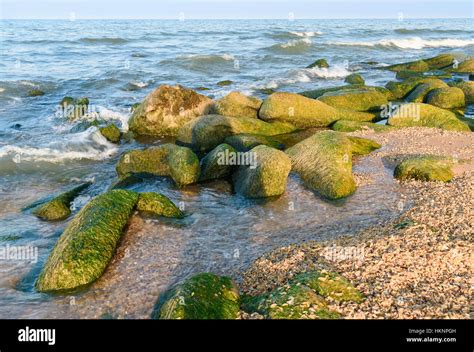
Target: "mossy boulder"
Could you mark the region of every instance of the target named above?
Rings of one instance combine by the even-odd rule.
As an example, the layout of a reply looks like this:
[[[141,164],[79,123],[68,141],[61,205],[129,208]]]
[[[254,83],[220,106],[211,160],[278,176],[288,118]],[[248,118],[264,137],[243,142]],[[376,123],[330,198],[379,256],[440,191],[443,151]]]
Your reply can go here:
[[[163,195],[158,193],[152,192],[144,192],[140,193],[136,207],[137,210],[147,215],[158,216],[162,216],[170,218],[181,218],[185,215],[181,211],[170,199]]]
[[[289,173],[291,169],[291,159],[283,152],[267,146],[260,145],[245,153],[247,163],[239,166],[233,175],[234,188],[236,192],[248,198],[258,198],[278,196],[284,193],[286,189],[287,179]]]
[[[373,120],[375,116],[374,114],[345,109],[338,109],[331,106],[322,101],[317,100],[305,97],[299,94],[289,93],[275,93],[265,99],[259,112],[259,118],[268,122],[283,122],[290,123],[298,128],[321,127],[328,126],[333,122],[342,118],[350,120],[367,121]]]
[[[74,120],[78,119],[82,117],[88,113],[89,105],[89,99],[86,97],[80,98],[76,98],[71,97],[67,96],[61,100],[60,105],[62,112],[62,116],[70,120]]]
[[[157,308],[151,318],[160,319],[192,319],[207,320],[236,319],[240,310],[240,298],[236,284],[230,278],[223,276],[219,276],[209,273],[200,273],[188,279],[183,283],[167,292],[159,298]]]
[[[109,141],[113,143],[118,143],[120,142],[121,134],[120,129],[114,124],[110,124],[104,127],[98,129],[104,137]]]
[[[382,147],[381,146],[380,144],[372,140],[358,137],[348,136],[347,138],[349,139],[352,144],[352,151],[353,155],[365,155],[369,154],[373,151],[378,149]]]
[[[206,115],[190,122],[181,128],[178,135],[177,144],[188,146],[197,151],[210,151],[218,145],[224,142],[226,137],[239,134],[253,134],[267,136],[272,136],[292,132],[297,129],[292,124],[279,122],[273,123],[268,123],[259,119],[241,117],[237,118],[218,115]]]
[[[329,68],[329,64],[328,64],[327,60],[323,59],[318,59],[311,64],[306,67],[307,69],[316,68],[314,67],[321,68]]]
[[[359,111],[373,111],[380,110],[382,106],[388,104],[388,101],[385,95],[375,90],[358,89],[346,90],[326,93],[317,99],[337,109],[347,109]]]
[[[384,67],[384,69],[396,72],[404,70],[419,72],[424,72],[429,70],[430,68],[428,64],[424,61],[422,60],[419,60],[415,61],[392,65]]]
[[[232,85],[233,83],[233,81],[229,80],[222,80],[224,81],[220,81],[216,84],[221,87],[228,86]]]
[[[387,83],[385,87],[390,91],[395,99],[402,99],[406,97],[415,87],[422,83],[428,83],[433,80],[437,82],[440,80],[436,78],[424,77],[412,77],[402,81],[391,81]]]
[[[240,152],[245,152],[250,150],[259,145],[265,145],[277,149],[283,149],[284,145],[272,137],[268,136],[264,136],[251,134],[237,134],[239,135],[230,136],[225,138],[225,142],[233,147]]]
[[[446,87],[432,90],[427,96],[426,101],[427,103],[441,108],[448,109],[453,109],[465,106],[465,99],[464,92],[460,88],[454,87]]]
[[[230,145],[225,143],[219,145],[210,152],[200,161],[201,169],[200,181],[204,181],[213,179],[217,179],[227,177],[231,175],[233,170],[237,164],[232,160],[236,160],[237,154],[236,155],[237,150]]]
[[[350,84],[361,85],[365,85],[365,81],[361,75],[357,73],[353,73],[351,74],[345,78],[344,82]]]
[[[395,129],[391,126],[378,124],[370,122],[364,122],[345,120],[337,120],[331,127],[334,131],[345,132],[351,132],[365,130],[372,130],[376,132],[383,132]]]
[[[68,225],[56,244],[48,258],[36,282],[36,289],[40,292],[70,290],[92,283],[102,275],[113,256],[123,231],[138,200],[138,193],[122,190],[113,190],[92,199],[74,218]]]
[[[238,117],[257,118],[258,111],[262,103],[260,99],[254,97],[250,97],[238,92],[232,92],[215,102],[211,109],[211,113],[214,114],[232,117]]]
[[[455,58],[452,54],[442,54],[431,58],[425,59],[424,60],[428,65],[431,71],[432,70],[440,70],[445,69],[453,65]]]
[[[32,89],[28,91],[27,94],[28,97],[34,97],[41,96],[45,95],[45,92],[39,89]]]
[[[116,167],[119,177],[124,177],[130,174],[148,174],[156,176],[168,176],[172,178],[178,186],[183,186],[197,182],[200,175],[199,159],[191,149],[167,143],[156,147],[152,147],[142,150],[134,150],[123,154],[120,159]]]
[[[404,160],[396,166],[394,173],[395,178],[402,180],[409,179],[413,179],[425,181],[436,181],[449,182],[453,177],[453,172],[452,170],[453,162],[452,158],[448,157],[428,155],[418,156],[409,158]]]
[[[435,89],[449,87],[446,83],[438,79],[431,79],[423,83],[418,84],[409,94],[406,98],[407,101],[415,103],[423,103],[428,93]]]
[[[316,99],[322,96],[327,93],[336,92],[340,92],[346,90],[362,89],[367,90],[375,90],[385,95],[388,100],[394,100],[395,98],[391,92],[391,91],[386,88],[377,86],[363,86],[356,84],[347,84],[349,85],[320,88],[313,90],[297,93],[311,99]]]
[[[71,213],[70,205],[73,200],[83,191],[90,186],[90,183],[84,183],[71,189],[56,196],[42,204],[39,205],[33,209],[32,213],[36,216],[43,220],[52,221],[63,220],[67,218]]]
[[[453,82],[449,84],[450,86],[459,88],[463,91],[465,98],[465,103],[468,104],[474,103],[474,82],[472,81],[456,81],[458,82]]]
[[[439,78],[450,79],[452,76],[452,74],[448,72],[438,70],[436,71],[432,71],[421,73],[422,72],[410,71],[400,71],[396,73],[396,78],[400,80],[404,80],[404,79],[416,77],[421,78]]]
[[[352,173],[352,152],[353,146],[351,141],[342,133],[333,131],[321,131],[286,150],[292,162],[292,171],[296,172],[307,186],[316,191],[324,197],[331,199],[337,199],[349,196],[356,190],[356,185]]]
[[[457,67],[453,67],[451,70],[452,72],[461,73],[474,73],[474,58],[470,58],[458,64]]]
[[[183,87],[179,85],[176,86],[162,85],[149,94],[139,106],[134,111],[129,121],[129,127],[132,132],[137,135],[163,136],[164,135],[175,136],[182,125],[202,115],[207,114],[212,104],[211,99],[192,90]]]
[[[455,131],[470,131],[469,127],[464,123],[458,119],[454,113],[428,104],[418,103],[401,104],[391,115],[388,120],[388,124],[392,126],[403,127],[412,127],[416,126],[425,127],[431,127]]]

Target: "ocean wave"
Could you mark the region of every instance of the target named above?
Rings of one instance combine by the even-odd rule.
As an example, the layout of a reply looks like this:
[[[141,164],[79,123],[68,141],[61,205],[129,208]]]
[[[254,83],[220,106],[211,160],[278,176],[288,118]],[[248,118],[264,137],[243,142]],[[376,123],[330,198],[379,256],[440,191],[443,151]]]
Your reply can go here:
[[[286,39],[309,38],[317,36],[324,34],[323,33],[319,31],[285,31],[281,32],[277,32],[267,33],[265,35],[271,38],[276,39]]]
[[[204,55],[205,54],[199,55],[186,55],[175,57],[177,58],[163,60],[159,63],[166,65],[174,66],[178,65],[186,69],[206,72],[211,71],[218,69],[232,69],[234,66],[235,57],[229,54],[215,55],[214,54]]]
[[[91,44],[124,44],[130,41],[127,39],[115,37],[86,37],[84,38],[79,39],[79,42]]]
[[[395,31],[393,32],[400,34],[429,34],[440,33],[438,34],[445,33],[455,34],[467,33],[471,33],[473,32],[468,30],[454,29],[442,29],[422,28],[398,28],[393,30]]]
[[[294,39],[287,42],[286,43],[276,44],[265,49],[267,49],[273,52],[287,54],[301,54],[307,51],[312,46],[312,42],[310,38],[304,38],[300,39]]]
[[[454,48],[463,47],[467,46],[474,45],[474,40],[470,39],[424,39],[417,37],[412,38],[402,39],[385,39],[374,42],[346,42],[332,43],[333,45],[352,46],[380,47],[385,48],[412,49],[434,48],[441,47],[449,47]]]

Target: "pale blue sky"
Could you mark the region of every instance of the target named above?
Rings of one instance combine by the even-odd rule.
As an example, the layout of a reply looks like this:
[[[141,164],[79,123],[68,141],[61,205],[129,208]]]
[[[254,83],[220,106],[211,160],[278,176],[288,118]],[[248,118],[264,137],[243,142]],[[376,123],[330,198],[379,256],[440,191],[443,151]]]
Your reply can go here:
[[[220,18],[288,18],[289,12],[293,13],[296,19],[301,18],[397,18],[399,12],[403,12],[405,18],[473,18],[473,0],[297,0],[159,0],[0,0],[0,18],[68,19],[73,12],[77,19],[119,19],[160,18],[177,19],[182,12],[187,19]]]

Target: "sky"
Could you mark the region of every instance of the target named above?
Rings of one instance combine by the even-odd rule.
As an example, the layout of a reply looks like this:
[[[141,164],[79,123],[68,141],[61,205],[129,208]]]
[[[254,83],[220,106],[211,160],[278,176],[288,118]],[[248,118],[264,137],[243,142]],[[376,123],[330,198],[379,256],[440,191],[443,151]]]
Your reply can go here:
[[[474,0],[173,0],[41,0],[0,0],[0,18],[9,19],[68,19],[72,16],[78,19],[178,19],[182,16],[186,19],[254,19],[287,18],[293,15],[295,19],[314,18],[398,18],[400,12],[406,18],[474,18],[473,6]]]

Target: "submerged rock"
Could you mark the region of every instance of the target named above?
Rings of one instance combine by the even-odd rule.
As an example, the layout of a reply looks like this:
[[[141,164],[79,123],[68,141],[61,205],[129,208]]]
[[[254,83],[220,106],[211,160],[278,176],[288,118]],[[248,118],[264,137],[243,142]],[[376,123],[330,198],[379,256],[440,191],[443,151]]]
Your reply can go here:
[[[291,169],[291,160],[284,152],[262,145],[254,148],[245,154],[249,156],[249,163],[245,165],[240,165],[233,176],[234,186],[236,192],[248,198],[258,198],[278,196],[284,193],[286,189],[288,175]]]
[[[167,143],[156,147],[152,147],[142,150],[134,150],[123,154],[120,159],[116,167],[117,174],[122,178],[130,174],[148,174],[158,176],[168,176],[172,178],[178,186],[184,186],[198,181],[200,173],[199,159],[191,149]]]
[[[224,81],[220,81],[216,84],[221,87],[232,85],[234,82],[230,80],[222,80]]]
[[[449,87],[446,83],[438,79],[431,79],[423,83],[418,84],[410,93],[406,98],[407,101],[415,103],[421,103],[425,101],[425,97],[429,94],[428,93],[435,89]]]
[[[268,123],[259,119],[242,117],[238,118],[218,115],[206,115],[190,122],[181,128],[178,135],[177,142],[182,145],[188,146],[197,151],[208,151],[223,143],[226,137],[239,134],[253,134],[267,136],[272,136],[292,132],[297,129],[289,123]]]
[[[27,92],[28,97],[34,97],[41,96],[45,95],[45,92],[39,89],[32,89]]]
[[[388,101],[385,95],[375,90],[357,89],[346,90],[326,93],[317,99],[337,109],[347,109],[359,111],[369,111],[380,110],[382,106],[388,104]]]
[[[453,177],[453,172],[452,170],[453,162],[452,158],[448,157],[428,155],[423,156],[419,156],[406,159],[396,166],[394,173],[394,176],[398,179],[402,180],[407,179],[415,179],[425,181],[436,181],[449,182]]]
[[[314,67],[321,68],[329,68],[329,64],[328,64],[327,60],[323,59],[319,59],[314,62],[306,67],[307,69],[316,68]]]
[[[139,194],[139,196],[136,208],[139,211],[148,215],[169,217],[170,218],[181,218],[185,215],[181,211],[170,199],[163,195],[158,193],[152,192],[144,192]]]
[[[283,149],[284,145],[275,139],[269,136],[265,136],[250,134],[237,134],[239,135],[230,136],[225,138],[225,142],[233,147],[240,152],[245,152],[250,150],[259,145],[265,145],[277,149]]]
[[[121,138],[121,133],[118,127],[114,124],[110,124],[104,127],[98,129],[104,137],[109,141],[113,143],[119,143]]]
[[[388,124],[392,126],[405,127],[421,126],[424,127],[433,127],[447,130],[458,131],[470,131],[469,127],[464,123],[458,119],[457,119],[455,114],[451,112],[428,104],[418,103],[401,104],[398,109],[393,113],[391,115],[388,120]]]
[[[337,199],[349,196],[356,190],[356,185],[352,173],[352,152],[353,146],[351,141],[341,133],[333,131],[323,131],[317,133],[288,149],[286,151],[292,162],[292,171],[298,173],[305,184],[310,188],[316,191],[324,197],[331,199]]]
[[[85,97],[77,99],[68,96],[63,98],[59,104],[62,110],[62,116],[68,119],[73,120],[80,118],[88,113],[89,105],[89,99]]]
[[[447,109],[452,109],[461,107],[465,106],[465,99],[464,92],[460,88],[454,87],[445,87],[432,90],[427,96],[426,102],[437,107]]]
[[[92,199],[74,218],[68,225],[56,244],[48,258],[36,282],[36,289],[41,292],[52,291],[71,290],[92,283],[101,276],[112,258],[123,231],[138,200],[138,193],[122,190],[113,190]]]
[[[351,74],[345,78],[344,82],[350,84],[361,85],[365,85],[365,81],[361,75],[357,73],[353,73]]]
[[[211,99],[192,90],[179,86],[162,85],[149,94],[139,106],[134,111],[132,116],[129,121],[130,131],[137,135],[144,135],[159,136],[166,135],[175,136],[182,125],[208,112],[212,103]]]
[[[236,154],[236,149],[229,145],[224,143],[219,145],[210,152],[200,161],[201,169],[200,181],[204,181],[214,179],[223,178],[231,175],[236,163],[229,162],[231,157],[235,158]]]
[[[358,137],[348,136],[347,138],[351,141],[352,145],[352,151],[353,155],[366,155],[377,149],[381,148],[380,144],[372,140]]]
[[[262,100],[252,97],[250,97],[238,92],[231,92],[226,96],[216,101],[211,110],[211,113],[224,116],[234,117],[238,117],[257,118],[258,111],[262,103]]]
[[[229,278],[224,276],[219,276],[209,273],[202,273],[189,278],[185,282],[164,294],[159,300],[158,305],[158,309],[153,313],[152,318],[159,319],[236,319],[240,310],[240,299],[237,287],[233,281]]]
[[[345,120],[337,120],[331,127],[334,131],[345,132],[351,132],[363,130],[373,130],[376,132],[382,132],[395,129],[393,126],[383,125],[370,122],[364,122]]]
[[[71,189],[56,196],[52,199],[44,203],[39,205],[34,209],[32,213],[36,216],[43,220],[52,221],[63,220],[67,218],[71,213],[70,203],[83,191],[90,186],[91,183],[84,183]]]

